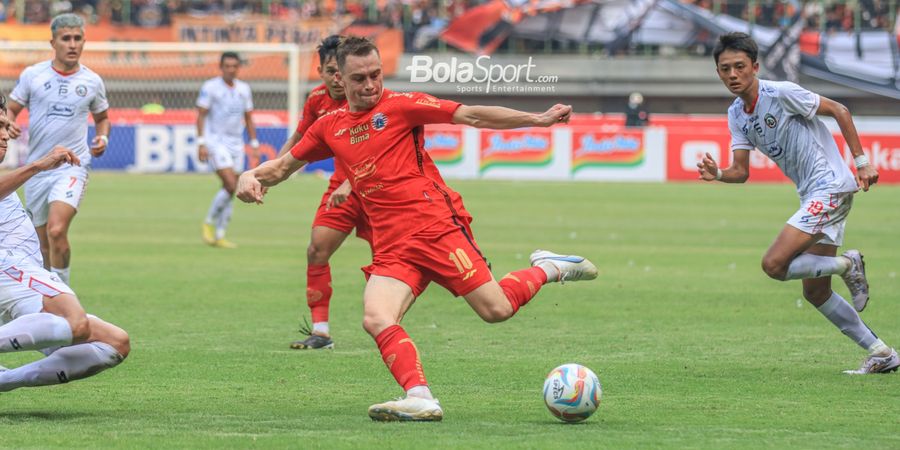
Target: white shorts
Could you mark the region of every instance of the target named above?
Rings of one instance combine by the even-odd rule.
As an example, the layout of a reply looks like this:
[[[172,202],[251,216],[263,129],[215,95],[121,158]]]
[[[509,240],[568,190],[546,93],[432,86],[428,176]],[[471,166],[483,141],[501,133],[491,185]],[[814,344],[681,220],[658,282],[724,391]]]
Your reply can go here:
[[[823,238],[817,243],[837,246],[842,246],[846,220],[851,208],[854,193],[840,193],[836,194],[820,193],[814,193],[801,200],[801,207],[786,223],[810,235],[822,234]]]
[[[59,201],[68,204],[77,210],[81,201],[84,196],[89,177],[87,169],[79,166],[65,166],[47,173],[47,176],[36,176],[27,181],[24,186],[25,196],[25,208],[35,227],[47,225],[50,202]]]
[[[74,295],[73,291],[54,274],[48,271],[32,262],[26,260],[13,266],[0,270],[0,324],[4,324],[20,316],[40,312],[43,308],[43,297],[55,297],[63,293]]]
[[[233,169],[235,173],[239,173],[243,172],[245,165],[245,155],[243,143],[239,145],[228,145],[215,142],[210,142],[208,146],[209,154],[209,161],[212,168],[216,171],[229,168]]]

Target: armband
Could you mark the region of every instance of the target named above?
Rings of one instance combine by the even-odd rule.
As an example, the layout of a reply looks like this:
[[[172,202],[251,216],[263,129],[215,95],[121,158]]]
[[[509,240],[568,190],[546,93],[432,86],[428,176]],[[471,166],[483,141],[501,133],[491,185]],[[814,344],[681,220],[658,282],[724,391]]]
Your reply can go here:
[[[258,139],[252,139],[249,144],[254,149],[258,149],[260,145]]]
[[[717,168],[717,174],[716,172],[715,180],[717,180],[721,181],[723,174],[722,170],[719,168]]]
[[[197,146],[205,145],[206,143],[206,141],[204,137],[202,136],[197,136],[195,139],[195,144],[196,142]]]
[[[865,154],[857,156],[854,158],[855,166],[858,169],[870,165],[870,161],[869,160]]]

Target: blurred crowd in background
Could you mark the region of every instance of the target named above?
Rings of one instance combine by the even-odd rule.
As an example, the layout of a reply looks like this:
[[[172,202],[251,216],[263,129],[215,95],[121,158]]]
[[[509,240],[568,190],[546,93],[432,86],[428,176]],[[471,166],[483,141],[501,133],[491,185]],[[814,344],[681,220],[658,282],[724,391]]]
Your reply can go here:
[[[172,16],[176,14],[202,15],[211,14],[262,14],[284,20],[326,17],[336,14],[351,14],[358,22],[384,25],[395,28],[414,29],[438,20],[446,21],[462,15],[467,9],[484,3],[489,0],[0,0],[0,21],[18,20],[23,23],[46,23],[57,13],[72,12],[84,15],[92,23],[103,21],[149,27],[170,25]],[[824,8],[824,13],[808,18],[808,28],[829,31],[851,31],[855,29],[887,29],[892,27],[898,5],[897,0],[814,0]],[[795,12],[794,8],[787,0],[681,0],[718,13],[725,13],[762,26],[775,27],[786,26]]]
[[[256,14],[287,21],[350,15],[354,24],[369,25],[380,25],[403,31],[404,48],[410,51],[419,51],[436,45],[432,39],[451,22],[473,8],[495,0],[0,0],[0,22],[33,23],[47,23],[53,16],[65,12],[73,12],[83,15],[89,23],[101,23],[139,26],[149,28],[170,26],[175,15],[199,17],[214,15],[229,17]],[[818,12],[807,19],[807,30],[828,33],[874,30],[894,30],[899,0],[810,0],[818,6]],[[797,11],[793,3],[786,0],[679,0],[708,10],[716,14],[726,14],[759,26],[779,28],[787,26]],[[515,6],[538,4],[548,0],[505,0]],[[554,49],[559,46],[538,42],[519,45]],[[421,35],[426,35],[425,45],[417,43]]]
[[[821,15],[814,15],[808,18],[807,28],[829,32],[879,29],[887,29],[892,27],[894,18],[897,12],[898,2],[889,0],[813,0],[824,9]],[[690,0],[691,3],[717,13],[724,13],[763,26],[780,28],[788,25],[796,11],[790,2],[779,0],[758,0],[754,1],[742,0]]]
[[[387,0],[139,0],[0,0],[0,20],[18,20],[24,23],[46,23],[54,16],[64,12],[73,12],[83,15],[93,23],[104,21],[148,27],[165,26],[170,24],[173,15],[184,14],[199,16],[213,14],[261,14],[284,20],[326,17],[336,14],[350,14],[360,21],[387,25],[402,28],[407,20],[411,25],[427,23],[433,18],[451,18],[460,14],[471,6],[483,3],[483,0],[431,0],[411,1]]]

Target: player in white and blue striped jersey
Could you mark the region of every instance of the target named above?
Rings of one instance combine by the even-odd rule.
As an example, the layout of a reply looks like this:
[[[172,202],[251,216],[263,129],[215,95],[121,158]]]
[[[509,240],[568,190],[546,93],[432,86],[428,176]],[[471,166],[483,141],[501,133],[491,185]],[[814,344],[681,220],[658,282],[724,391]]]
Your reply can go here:
[[[869,291],[862,255],[858,250],[850,250],[837,257],[837,248],[842,245],[846,220],[855,194],[860,188],[867,191],[878,179],[878,173],[865,156],[852,117],[846,107],[832,100],[809,91],[793,83],[759,80],[758,46],[746,33],[730,33],[720,37],[714,52],[718,75],[727,88],[737,97],[728,112],[733,158],[730,166],[722,170],[709,153],[698,165],[700,178],[707,181],[717,180],[729,183],[742,183],[750,177],[749,154],[755,148],[770,158],[796,186],[801,200],[800,208],[788,221],[763,258],[762,267],[766,274],[777,280],[802,279],[804,297],[849,338],[869,352],[861,367],[845,373],[862,374],[896,371],[900,363],[897,352],[878,338],[859,316],[869,300]],[[834,117],[855,160],[856,177],[843,160],[831,133],[817,115]],[[830,287],[832,275],[842,276],[852,296],[853,307]]]
[[[253,105],[250,85],[236,78],[242,61],[236,52],[224,52],[220,58],[221,76],[208,80],[202,85],[196,104],[198,109],[197,130],[198,159],[203,162],[208,161],[220,179],[223,186],[214,197],[202,226],[202,238],[207,244],[221,248],[233,248],[237,246],[225,238],[226,229],[232,215],[233,199],[237,177],[244,169],[245,156],[243,134],[246,127],[255,159],[258,155],[259,143],[252,117]]]
[[[43,267],[37,234],[15,191],[30,179],[43,173],[67,166],[78,166],[79,159],[74,152],[67,148],[56,146],[42,156],[11,172],[0,176],[0,353],[34,350],[44,353],[45,358],[10,369],[0,366],[0,393],[19,388],[59,384],[91,376],[121,363],[130,352],[129,336],[124,330],[85,312],[74,293],[56,274],[49,272]],[[6,116],[5,98],[0,94],[0,163],[4,159],[10,137],[11,123]]]
[[[11,121],[25,108],[29,109],[28,132],[28,164],[46,156],[57,144],[72,149],[82,162],[81,166],[65,166],[36,175],[25,184],[25,207],[41,241],[41,250],[45,266],[68,284],[71,248],[68,238],[68,230],[85,193],[91,158],[101,156],[107,148],[110,124],[105,86],[100,76],[79,62],[85,42],[83,18],[73,14],[65,14],[55,17],[51,23],[52,38],[50,42],[55,54],[53,59],[25,68],[10,96],[9,110]],[[95,121],[96,135],[88,148],[88,115]],[[21,131],[13,126],[12,137],[17,138]]]

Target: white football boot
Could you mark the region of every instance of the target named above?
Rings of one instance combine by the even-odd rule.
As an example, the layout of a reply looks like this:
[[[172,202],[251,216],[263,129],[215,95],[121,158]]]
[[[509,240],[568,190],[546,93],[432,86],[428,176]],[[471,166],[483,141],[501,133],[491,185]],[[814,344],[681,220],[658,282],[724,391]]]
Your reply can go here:
[[[863,259],[863,255],[857,250],[848,250],[841,255],[851,260],[851,267],[841,276],[851,294],[854,307],[858,312],[862,312],[867,305],[869,298],[869,287],[865,273],[865,265]]]
[[[900,359],[896,350],[891,349],[891,354],[888,356],[869,355],[863,362],[860,368],[855,370],[847,370],[843,373],[854,375],[862,374],[885,373],[893,372],[897,371],[900,366]]]
[[[443,417],[443,412],[438,401],[417,397],[404,397],[396,400],[370,406],[368,410],[368,414],[373,421],[441,421]]]
[[[572,281],[591,280],[597,278],[598,274],[598,270],[595,265],[585,258],[577,255],[561,255],[549,251],[537,249],[530,256],[530,262],[532,267],[544,264],[550,264],[558,270],[559,275],[556,280],[548,280],[563,283],[567,281]]]

